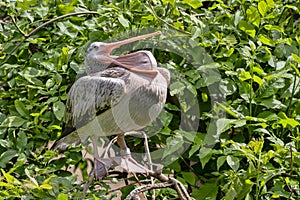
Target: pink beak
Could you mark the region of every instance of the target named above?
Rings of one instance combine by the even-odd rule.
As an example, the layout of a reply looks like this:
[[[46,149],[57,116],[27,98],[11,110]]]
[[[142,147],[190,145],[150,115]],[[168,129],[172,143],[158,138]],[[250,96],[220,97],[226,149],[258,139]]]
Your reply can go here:
[[[106,43],[107,53],[110,54],[112,50],[123,45],[138,41],[143,39],[159,35],[162,33],[159,31],[156,32],[152,33],[139,36],[138,36],[124,40],[120,41],[107,44]]]
[[[118,56],[120,57],[110,56],[110,54],[114,49],[126,44],[138,41],[147,38],[159,35],[161,33],[160,31],[152,33],[135,37],[121,41],[105,44],[106,55],[101,55],[98,59],[103,61],[107,60],[111,63],[137,73],[141,73],[149,77],[149,76],[153,78],[157,75],[158,71],[156,70],[157,66],[156,60],[155,59],[151,53],[146,51],[140,51],[124,55]]]

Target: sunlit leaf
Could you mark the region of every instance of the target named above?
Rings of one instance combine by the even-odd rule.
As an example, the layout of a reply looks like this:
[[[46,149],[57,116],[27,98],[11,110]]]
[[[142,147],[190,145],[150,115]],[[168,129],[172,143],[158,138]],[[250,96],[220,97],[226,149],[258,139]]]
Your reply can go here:
[[[68,200],[68,195],[66,194],[60,193],[57,197],[58,200]]]
[[[121,14],[120,16],[119,14],[118,20],[124,28],[128,28],[129,26],[129,21]]]
[[[193,8],[196,9],[202,6],[202,2],[198,0],[182,0],[182,3],[187,4]]]
[[[260,14],[264,17],[266,12],[268,11],[268,6],[266,2],[264,1],[259,1],[258,4],[258,9]]]
[[[296,54],[293,53],[291,54],[294,60],[299,64],[300,64],[300,57]]]
[[[266,1],[268,8],[274,8],[275,4],[273,0],[266,0]]]
[[[267,36],[262,34],[261,33],[258,37],[259,41],[264,44],[272,46],[276,45],[275,44],[273,40]]]
[[[260,25],[260,16],[257,10],[254,6],[250,6],[246,11],[247,15],[247,17],[251,23],[255,25],[257,27],[261,26]]]
[[[16,116],[11,116],[9,117],[8,117],[2,122],[0,126],[3,127],[19,127],[23,125],[25,123],[26,123],[27,120],[24,119],[20,117]]]
[[[50,190],[54,188],[49,184],[43,184],[38,187],[40,188]]]
[[[240,162],[238,158],[231,155],[228,155],[226,158],[227,164],[235,171],[237,171],[240,165]]]
[[[259,76],[253,75],[253,81],[259,84],[260,85],[262,85],[264,83],[263,78],[262,80]]]
[[[284,33],[284,31],[282,27],[274,25],[269,24],[265,24],[267,25],[264,25],[264,28],[267,30],[274,30],[279,32]]]
[[[253,38],[255,37],[256,33],[256,31],[254,27],[250,24],[243,20],[242,19],[239,23],[239,28],[247,34]]]
[[[250,79],[252,79],[252,77],[250,73],[251,72],[245,71],[247,72],[242,72],[239,76],[239,78],[243,81]]]
[[[53,104],[53,109],[54,115],[55,115],[57,119],[61,120],[63,118],[65,111],[65,107],[64,103],[60,102],[62,101],[58,101]]]

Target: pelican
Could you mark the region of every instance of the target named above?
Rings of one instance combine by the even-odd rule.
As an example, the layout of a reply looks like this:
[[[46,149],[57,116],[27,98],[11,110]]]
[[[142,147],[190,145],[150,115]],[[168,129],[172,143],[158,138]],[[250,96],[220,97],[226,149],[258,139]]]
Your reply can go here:
[[[167,92],[167,88],[170,81],[170,75],[168,70],[163,68],[157,67],[157,63],[152,53],[148,51],[138,51],[133,53],[117,56],[109,55],[114,49],[126,44],[161,34],[160,32],[151,33],[112,43],[94,42],[89,46],[84,63],[86,68],[87,75],[81,77],[75,81],[68,93],[63,129],[61,137],[54,144],[52,149],[64,150],[71,144],[77,145],[85,140],[86,138],[91,137],[94,150],[94,157],[95,173],[96,179],[103,175],[101,171],[103,167],[103,162],[109,161],[104,159],[99,156],[97,148],[97,142],[100,136],[106,136],[117,135],[117,143],[124,155],[129,155],[130,151],[125,142],[124,135],[127,132],[141,130],[152,122],[159,114],[162,110],[166,100]],[[134,164],[139,164],[135,161]]]

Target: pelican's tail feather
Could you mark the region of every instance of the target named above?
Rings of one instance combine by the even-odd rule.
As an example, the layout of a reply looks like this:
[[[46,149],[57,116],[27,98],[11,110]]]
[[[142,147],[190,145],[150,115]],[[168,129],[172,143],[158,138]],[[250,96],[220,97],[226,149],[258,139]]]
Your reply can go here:
[[[76,146],[81,143],[87,140],[88,137],[84,138],[80,138],[77,132],[75,131],[73,131],[73,132],[55,141],[51,148],[51,150],[55,150],[64,151],[70,146]]]

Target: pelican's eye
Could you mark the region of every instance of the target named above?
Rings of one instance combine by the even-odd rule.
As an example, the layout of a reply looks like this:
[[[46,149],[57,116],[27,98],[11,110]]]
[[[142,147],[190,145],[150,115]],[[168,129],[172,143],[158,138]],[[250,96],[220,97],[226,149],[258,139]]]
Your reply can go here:
[[[95,45],[94,44],[93,49],[97,50],[99,47]]]

